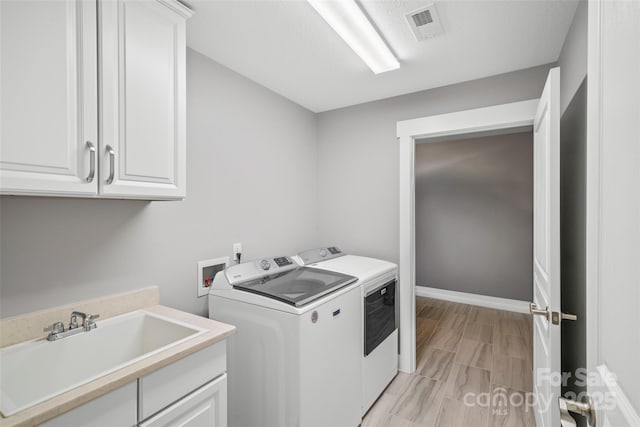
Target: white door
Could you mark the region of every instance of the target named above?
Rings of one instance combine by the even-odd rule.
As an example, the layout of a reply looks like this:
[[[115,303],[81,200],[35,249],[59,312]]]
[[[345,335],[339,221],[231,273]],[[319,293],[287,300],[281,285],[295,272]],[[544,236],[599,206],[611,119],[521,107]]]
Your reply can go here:
[[[186,196],[186,144],[185,91],[186,19],[191,12],[179,3],[155,1],[117,0],[100,2],[101,106],[101,171],[100,190],[103,195],[118,197],[157,198],[178,198]]]
[[[227,376],[225,374],[217,379],[191,393],[182,399],[161,411],[149,419],[139,424],[139,427],[227,427]]]
[[[597,407],[598,426],[625,427],[640,427],[640,169],[640,33],[640,2],[593,1],[588,4],[589,29],[587,172],[587,366],[590,374],[587,388]]]
[[[560,113],[560,71],[558,67],[550,70],[539,104],[534,122],[534,201],[533,302],[537,308],[548,315],[533,315],[533,346],[534,390],[536,397],[535,417],[539,427],[555,427],[559,425],[559,415],[557,400],[560,394],[560,385],[553,381],[553,373],[559,373],[561,369],[560,327],[551,321],[550,312],[560,312],[560,133],[559,129]]]
[[[97,139],[97,112],[96,3],[79,0],[41,1],[1,0],[0,8],[0,193],[5,194],[62,194],[93,195],[97,194],[96,157]]]

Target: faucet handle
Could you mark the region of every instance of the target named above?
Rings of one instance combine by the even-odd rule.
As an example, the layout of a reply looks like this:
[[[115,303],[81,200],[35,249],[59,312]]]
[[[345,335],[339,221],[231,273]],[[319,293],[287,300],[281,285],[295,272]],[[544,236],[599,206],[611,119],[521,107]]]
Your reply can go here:
[[[55,334],[64,332],[65,330],[63,322],[58,321],[48,326],[43,329],[43,332],[51,332],[51,334]]]
[[[94,321],[96,319],[100,317],[99,313],[94,315],[90,314],[87,314],[85,319],[84,322],[84,327],[85,331],[89,331],[97,327],[97,326]]]

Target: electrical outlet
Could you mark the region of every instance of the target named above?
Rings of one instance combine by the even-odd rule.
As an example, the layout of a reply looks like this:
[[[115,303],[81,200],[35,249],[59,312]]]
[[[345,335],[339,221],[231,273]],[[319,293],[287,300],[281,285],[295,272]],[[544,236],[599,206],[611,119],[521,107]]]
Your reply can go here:
[[[237,254],[240,253],[241,255],[242,251],[242,244],[240,243],[234,243],[233,246],[233,252],[234,260],[237,260]]]
[[[217,273],[222,271],[229,266],[229,257],[221,257],[221,258],[206,260],[197,262],[197,296],[200,297],[207,295]]]

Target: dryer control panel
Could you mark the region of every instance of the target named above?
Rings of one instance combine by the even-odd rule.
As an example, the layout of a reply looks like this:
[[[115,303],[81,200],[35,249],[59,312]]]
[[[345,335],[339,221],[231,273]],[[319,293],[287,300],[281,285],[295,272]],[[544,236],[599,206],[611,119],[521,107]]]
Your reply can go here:
[[[225,270],[225,274],[230,285],[232,285],[262,277],[285,272],[300,267],[290,257],[284,256],[279,257],[271,257],[243,263],[232,266]]]
[[[335,246],[325,247],[313,249],[302,252],[297,255],[302,261],[304,265],[308,265],[346,255],[345,253],[341,251],[338,247]]]

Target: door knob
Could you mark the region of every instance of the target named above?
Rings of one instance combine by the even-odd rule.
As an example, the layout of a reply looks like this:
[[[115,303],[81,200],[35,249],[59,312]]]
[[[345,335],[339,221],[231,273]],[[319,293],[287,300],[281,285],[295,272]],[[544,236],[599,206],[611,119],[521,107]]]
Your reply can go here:
[[[560,324],[560,322],[564,320],[575,321],[577,320],[577,316],[573,314],[558,312],[551,312],[551,320],[554,325],[556,325]]]
[[[540,315],[544,316],[547,320],[551,320],[552,324],[556,325],[560,324],[560,321],[562,320],[577,321],[577,316],[573,314],[558,312],[554,312],[550,311],[548,306],[543,310],[538,308],[535,303],[530,303],[530,313],[533,315]]]
[[[574,419],[570,414],[572,412],[584,416],[589,427],[595,427],[597,422],[595,406],[591,397],[587,396],[586,402],[578,402],[561,397],[558,398],[558,402],[561,416],[561,427],[576,427],[576,423]]]
[[[544,310],[538,308],[535,303],[530,303],[530,311],[531,315],[539,315],[546,316],[544,317],[549,321],[550,313],[548,305]]]

